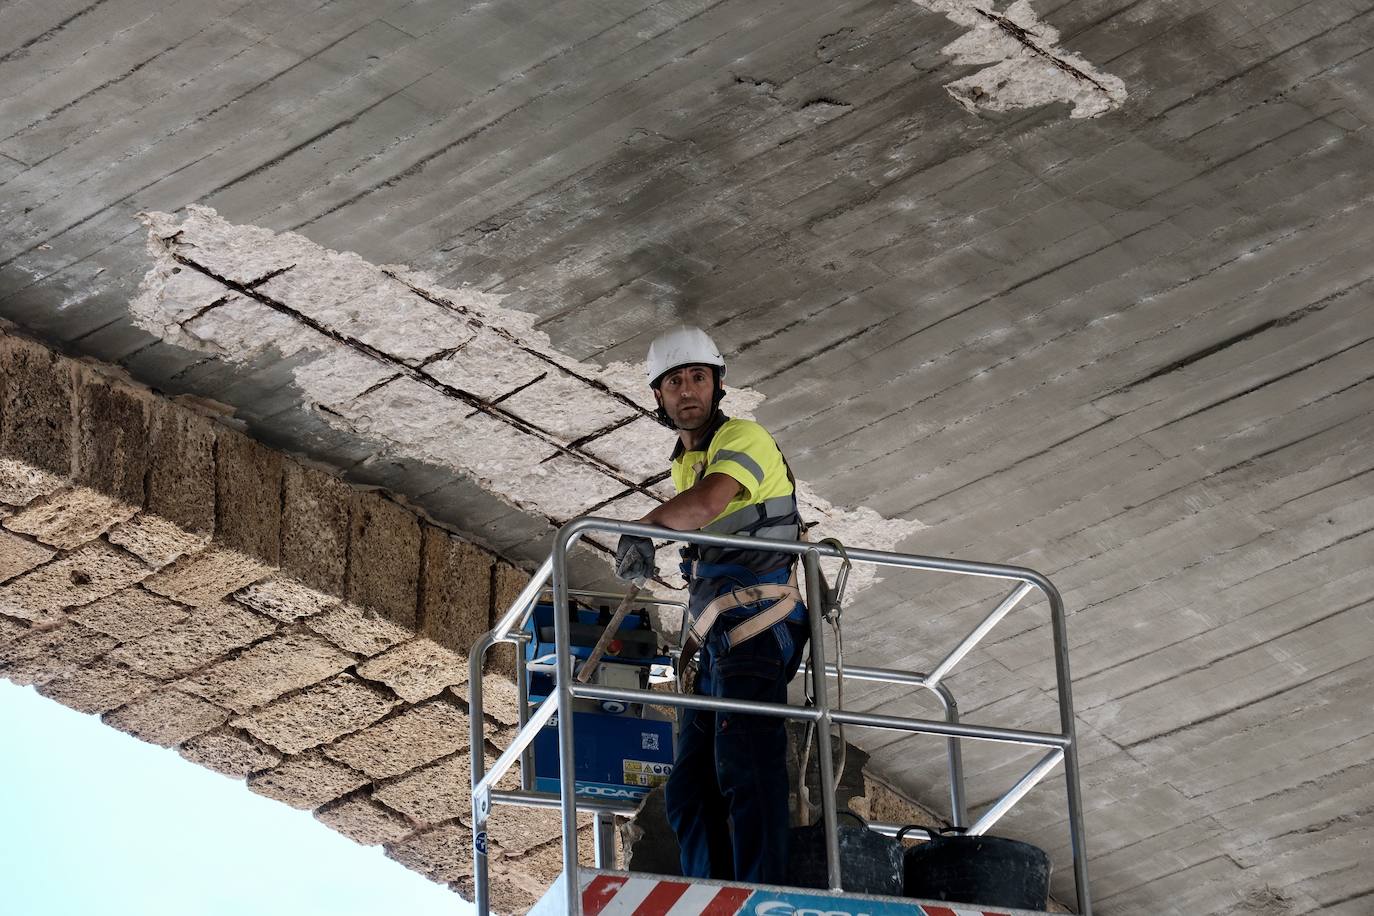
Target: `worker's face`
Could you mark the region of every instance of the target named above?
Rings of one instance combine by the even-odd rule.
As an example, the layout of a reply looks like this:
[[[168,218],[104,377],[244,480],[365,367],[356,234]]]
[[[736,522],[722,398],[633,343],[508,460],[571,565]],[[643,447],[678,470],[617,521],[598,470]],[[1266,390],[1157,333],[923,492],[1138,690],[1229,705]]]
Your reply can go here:
[[[690,431],[701,428],[711,417],[715,384],[713,369],[705,366],[684,366],[665,374],[655,394],[677,429]]]

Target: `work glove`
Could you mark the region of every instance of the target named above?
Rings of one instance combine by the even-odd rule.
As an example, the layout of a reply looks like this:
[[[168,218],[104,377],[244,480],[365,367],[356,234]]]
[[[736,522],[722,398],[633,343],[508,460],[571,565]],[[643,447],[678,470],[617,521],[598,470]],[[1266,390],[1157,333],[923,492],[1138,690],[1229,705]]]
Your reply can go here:
[[[619,540],[616,552],[616,575],[623,581],[641,581],[653,577],[657,572],[654,560],[654,547],[651,539],[632,535],[622,535]]]

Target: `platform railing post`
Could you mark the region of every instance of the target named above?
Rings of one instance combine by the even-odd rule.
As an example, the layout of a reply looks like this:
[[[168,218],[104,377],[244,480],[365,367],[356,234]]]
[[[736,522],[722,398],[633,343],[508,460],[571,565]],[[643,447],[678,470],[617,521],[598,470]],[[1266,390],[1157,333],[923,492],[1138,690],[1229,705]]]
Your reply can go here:
[[[816,726],[819,736],[817,744],[822,798],[821,803],[826,849],[828,885],[832,890],[841,890],[841,880],[836,803],[836,777],[834,771],[832,724],[827,688],[824,637],[822,622],[823,597],[821,591],[819,553],[809,549],[803,556],[808,612],[811,635],[810,651],[814,701],[820,714]]]
[[[573,678],[570,638],[567,611],[569,601],[567,575],[567,550],[570,539],[569,525],[559,531],[554,543],[552,572],[555,642],[555,664],[557,700],[560,789],[562,817],[563,869],[565,884],[567,913],[571,916],[581,916],[581,908],[577,835],[573,698],[570,691]]]
[[[474,749],[470,754],[471,777],[474,790],[471,799],[474,851],[474,873],[475,903],[478,916],[490,916],[486,827],[490,806],[489,800],[480,798],[475,790],[485,775],[485,760],[481,750],[485,744],[483,711],[482,672],[485,655],[493,642],[493,634],[489,632],[478,639],[470,651],[469,660],[470,748]]]
[[[1048,579],[1038,576],[1034,581],[1049,601],[1055,658],[1057,687],[1062,733],[1069,741],[1064,750],[1065,781],[1078,913],[1082,916],[1091,916],[1091,902],[1088,882],[1086,834],[1083,819],[1075,724],[1071,688],[1071,679],[1068,656],[1068,641],[1062,596]]]
[[[951,813],[951,826],[958,828],[967,826],[967,811],[961,745],[959,737],[947,737],[947,755],[950,783]],[[955,725],[959,724],[959,714],[957,702],[952,694],[944,684],[938,684],[931,689],[939,699],[944,708],[946,722]]]

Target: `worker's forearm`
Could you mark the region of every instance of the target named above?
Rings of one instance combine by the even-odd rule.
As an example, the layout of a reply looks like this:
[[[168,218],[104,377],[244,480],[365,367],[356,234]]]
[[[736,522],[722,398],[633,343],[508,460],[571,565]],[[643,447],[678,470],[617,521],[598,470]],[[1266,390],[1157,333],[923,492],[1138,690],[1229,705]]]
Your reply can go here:
[[[680,531],[699,530],[712,521],[720,510],[715,508],[706,493],[696,487],[677,495],[640,518],[641,522]]]

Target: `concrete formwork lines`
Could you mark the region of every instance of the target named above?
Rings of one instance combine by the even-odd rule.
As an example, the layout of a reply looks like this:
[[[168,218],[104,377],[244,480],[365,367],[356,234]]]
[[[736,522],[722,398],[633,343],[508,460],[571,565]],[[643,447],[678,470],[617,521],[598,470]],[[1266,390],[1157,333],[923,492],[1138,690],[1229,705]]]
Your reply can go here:
[[[589,84],[586,101],[577,106],[559,105],[559,115],[537,146],[523,145],[520,150],[521,169],[506,169],[517,174],[522,185],[536,180],[552,184],[584,167],[620,142],[626,124],[646,108],[660,109],[719,80],[714,68],[735,55],[752,40],[749,30],[722,30],[718,22],[727,12],[715,7],[671,33],[682,46],[668,63],[655,56],[654,65],[629,82],[617,78],[612,86],[598,82]],[[473,207],[467,195],[475,195],[478,202],[492,198],[515,182],[515,177],[492,183],[485,174],[489,167],[463,171],[459,180],[447,179],[438,187],[411,182],[410,211],[417,216],[411,229],[389,241],[383,251],[394,251],[393,245],[403,245],[408,236],[427,227],[446,233],[445,212],[457,205]],[[339,239],[372,250],[377,244],[349,227]],[[779,42],[789,34],[808,27],[810,19],[799,17],[789,21],[785,35],[769,38]],[[752,12],[751,22],[765,20],[770,12],[762,10]],[[415,210],[415,196],[428,194],[424,201]],[[589,120],[596,124],[589,134],[583,124]],[[645,50],[662,51],[650,45]]]
[[[493,88],[474,102],[477,110],[461,109],[466,118],[460,119],[441,108],[441,115],[424,125],[410,128],[400,139],[408,148],[403,168],[396,172],[397,165],[387,155],[395,144],[388,145],[380,154],[364,157],[336,177],[290,202],[284,210],[273,210],[265,214],[275,222],[288,222],[295,230],[345,208],[371,194],[391,187],[411,174],[418,173],[434,161],[467,143],[477,134],[527,104],[560,89],[557,72],[542,72],[563,55],[556,55],[532,67],[531,73],[537,74],[539,90],[532,94],[518,80]],[[609,27],[577,35],[590,47],[569,62],[576,67],[569,75],[574,81],[586,73],[590,67],[649,39],[635,35],[636,28],[670,29],[678,23],[673,16],[664,24],[657,23],[659,4],[639,13],[616,21]],[[686,17],[701,11],[695,7],[680,12]],[[626,49],[618,43],[632,41]],[[473,122],[479,125],[474,134]]]
[[[39,239],[40,243],[84,224],[106,209],[147,191],[157,200],[187,200],[184,189],[188,182],[202,185],[216,182],[215,170],[226,156],[249,149],[254,158],[262,155],[261,131],[288,137],[298,130],[318,130],[313,125],[330,118],[346,120],[375,100],[346,93],[347,81],[339,88],[336,69],[326,66],[316,55],[302,62],[303,72],[313,76],[324,94],[347,97],[340,112],[325,101],[311,108],[310,123],[303,128],[292,121],[254,119],[252,103],[236,106],[226,117],[253,120],[253,124],[232,142],[208,151],[197,145],[194,150],[186,146],[197,142],[197,129],[180,135],[171,134],[171,142],[195,157],[162,174],[150,182],[143,179],[143,159],[137,156],[105,163],[105,167],[34,209],[17,226],[43,226],[43,221],[60,223],[64,228]],[[365,46],[400,47],[405,41],[393,27],[379,25],[376,20],[348,37]],[[102,190],[94,196],[84,184],[96,180]],[[261,85],[266,86],[290,73],[294,66]],[[373,94],[387,94],[388,88],[371,88]],[[373,64],[364,62],[363,73]],[[192,127],[205,122],[203,116]],[[304,105],[309,99],[298,97]]]
[[[604,75],[605,65],[615,58],[618,69],[631,60],[636,73],[644,66],[653,69],[646,52],[715,11],[721,3],[688,7],[681,18],[674,16],[665,23],[655,24],[649,36],[640,35],[630,27],[635,23],[634,16],[619,23],[613,29],[593,35],[595,54],[584,62],[574,58],[573,80],[560,79],[557,72],[539,74],[551,85],[535,95],[520,94],[508,101],[503,93],[494,93],[483,100],[492,106],[475,128],[469,123],[453,125],[447,119],[434,125],[434,137],[417,145],[417,149],[434,146],[401,172],[389,171],[368,187],[295,227],[300,228],[333,216],[364,196],[380,193],[390,199],[409,193],[400,203],[390,205],[388,209],[412,205],[433,195],[431,163],[454,152],[477,153],[479,164],[484,155],[493,155],[508,151],[510,128],[548,112],[577,111],[615,91],[615,84]],[[580,103],[576,108],[569,103],[575,99]],[[453,136],[455,126],[461,132]]]
[[[77,65],[63,68],[55,77],[9,95],[0,105],[0,118],[14,125],[5,142],[46,122],[135,76],[155,61],[175,51],[231,17],[241,14],[250,3],[240,2],[236,8],[227,3],[218,9],[205,10],[202,4],[189,11],[175,4],[160,11],[152,25],[138,24],[127,29],[132,35],[111,35],[111,54],[97,49],[85,52]]]
[[[695,173],[692,161],[708,156],[728,163],[723,193],[703,198],[695,182],[684,185],[677,193],[646,195],[655,205],[639,222],[639,233],[663,234],[665,243],[671,243],[673,226],[696,221],[715,208],[732,208],[752,185],[779,180],[795,188],[794,166],[809,162],[815,155],[860,141],[865,134],[885,128],[898,109],[884,108],[868,114],[868,107],[910,81],[901,74],[893,87],[875,95],[872,78],[852,78],[857,94],[843,84],[833,92],[844,97],[849,110],[844,119],[834,118],[813,124],[795,113],[792,99],[781,96],[790,82],[822,67],[809,57],[793,54],[788,59],[806,61],[801,72],[768,91],[765,103],[748,96],[728,109],[742,117],[751,104],[762,104],[769,109],[742,133],[727,132],[714,125],[720,116],[697,123],[662,124],[658,130],[681,151],[674,156],[645,162],[645,171],[624,171],[624,176],[647,190],[654,186],[643,176],[670,167],[677,171],[679,158],[686,163],[680,171]],[[575,263],[561,259],[550,266],[546,248],[525,259],[526,269],[517,268],[503,276],[507,285],[538,284],[538,274],[570,269],[602,255],[582,249],[577,252]],[[569,195],[626,195],[626,188],[597,182],[599,169],[580,175],[530,201],[521,201],[520,205],[533,210],[554,196],[561,200]],[[574,208],[569,208],[561,225],[549,232],[554,239],[567,232],[583,233],[603,219],[594,216],[590,222]],[[725,99],[740,92],[737,88],[720,91]],[[803,96],[804,89],[800,86],[787,95]],[[747,83],[736,75],[736,88]],[[690,206],[686,211],[676,206],[679,202]],[[481,262],[472,269],[481,270]]]
[[[1102,354],[1090,363],[1084,364],[1090,366],[1096,364],[1107,371],[1116,372],[1121,368],[1120,360],[1114,359],[1108,362],[1106,354]],[[1151,307],[1148,311],[1142,308],[1138,308],[1135,313],[1152,321],[1159,321],[1156,316],[1160,313],[1155,302],[1151,302]],[[1043,367],[1032,367],[1031,377],[1033,383],[1044,384],[1046,378]],[[1117,321],[1111,328],[1113,339],[1119,337],[1125,329]],[[1073,336],[1064,336],[1064,345],[1077,348],[1078,344]],[[1273,281],[1262,281],[1261,290],[1274,293],[1282,293],[1282,286],[1266,291],[1265,286]],[[1085,330],[1090,337],[1095,336],[1099,333],[1096,327],[1091,324]],[[971,377],[977,379],[981,378],[981,373],[991,371],[986,365]],[[1214,310],[1214,315],[1227,316],[1229,312],[1219,307]],[[1130,335],[1132,342],[1131,347],[1140,346],[1135,342],[1139,339],[1138,332]],[[1296,253],[1290,254],[1284,250],[1284,255],[1290,259],[1295,260],[1302,255]],[[1055,362],[1052,350],[1046,351],[1052,368]],[[1272,295],[1267,298],[1276,302],[1282,301],[1282,295]],[[1245,273],[1253,273],[1253,267],[1249,264],[1244,264]],[[1194,309],[1186,318],[1190,321],[1194,319],[1197,313]],[[1239,301],[1239,297],[1232,293],[1227,293],[1233,297],[1230,301]],[[1023,354],[1017,354],[1015,359],[1019,361],[1025,358]],[[1051,337],[1046,339],[1046,343],[1054,342],[1057,338]],[[1215,274],[1224,281],[1226,280],[1225,274]],[[1239,261],[1231,261],[1237,268],[1241,266]],[[1300,270],[1304,271],[1308,270],[1308,266],[1304,263]],[[969,389],[970,395],[978,395],[975,390]],[[1036,349],[1045,344],[1040,344],[1032,348],[1032,352]],[[795,432],[789,436],[789,441],[795,437]],[[1010,401],[1004,403],[1010,403],[1015,400],[1014,396]],[[1339,249],[1331,254],[1339,254]],[[1149,337],[1145,335],[1144,340],[1148,341]],[[1184,287],[1176,287],[1176,289],[1184,289]],[[1294,280],[1295,284],[1302,281]],[[1297,314],[1295,311],[1288,314]],[[1358,242],[1353,244],[1358,247]],[[1182,297],[1176,297],[1182,301]],[[985,405],[984,410],[989,409]],[[1191,296],[1192,290],[1189,290]]]

